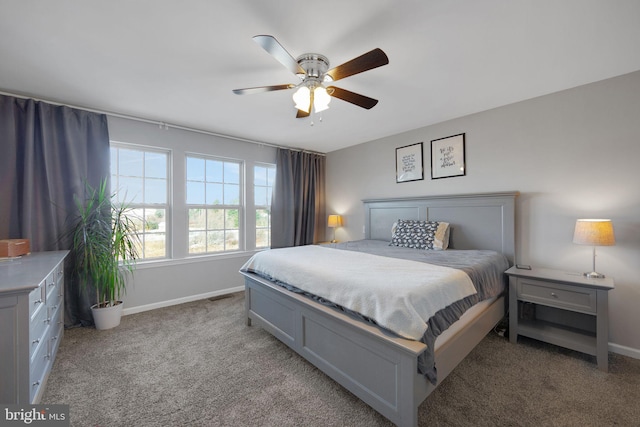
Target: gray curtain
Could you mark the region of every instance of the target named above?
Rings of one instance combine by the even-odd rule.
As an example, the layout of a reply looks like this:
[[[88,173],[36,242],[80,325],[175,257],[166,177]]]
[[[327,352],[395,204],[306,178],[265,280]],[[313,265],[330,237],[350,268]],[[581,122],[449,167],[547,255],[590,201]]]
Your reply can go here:
[[[95,187],[103,179],[109,177],[109,136],[106,116],[64,106],[57,106],[33,100],[0,95],[0,183],[0,238],[29,238],[32,251],[45,251],[66,249],[70,247],[69,239],[61,238],[65,233],[69,217],[74,211],[74,194],[83,195],[85,182]],[[93,324],[89,308],[94,296],[79,292],[79,286],[68,273],[70,266],[67,261],[65,270],[65,325]]]
[[[326,231],[325,204],[325,156],[305,152],[282,149],[278,149],[276,161],[276,178],[273,193],[271,210],[272,214],[271,218],[272,248],[298,246],[315,243],[323,239]]]

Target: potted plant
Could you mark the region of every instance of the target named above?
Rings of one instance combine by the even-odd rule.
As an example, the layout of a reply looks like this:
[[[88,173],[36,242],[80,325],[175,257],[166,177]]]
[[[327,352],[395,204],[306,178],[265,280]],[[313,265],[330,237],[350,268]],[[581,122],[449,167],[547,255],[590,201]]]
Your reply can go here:
[[[73,263],[73,272],[81,283],[81,288],[86,290],[90,283],[95,288],[97,297],[96,303],[91,308],[96,329],[107,329],[119,326],[123,305],[120,299],[126,290],[126,276],[134,270],[138,254],[137,249],[138,237],[135,225],[131,218],[125,214],[131,209],[128,203],[118,202],[113,194],[107,192],[107,179],[101,181],[99,188],[93,188],[89,184],[85,185],[85,198],[74,196],[77,212],[70,231],[71,239],[71,255]]]

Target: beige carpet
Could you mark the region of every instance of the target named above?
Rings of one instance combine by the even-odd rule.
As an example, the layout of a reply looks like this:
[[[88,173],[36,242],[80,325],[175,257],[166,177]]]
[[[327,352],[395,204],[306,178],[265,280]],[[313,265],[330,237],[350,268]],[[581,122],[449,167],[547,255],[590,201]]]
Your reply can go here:
[[[120,327],[106,332],[83,327],[66,331],[42,402],[48,404],[70,404],[72,426],[389,426],[389,422],[259,327],[246,327],[244,320],[244,297],[241,293],[218,301],[204,300],[123,317]],[[419,408],[420,426],[640,426],[640,361],[611,353],[609,374],[598,371],[593,357],[524,339],[516,346],[492,332]]]

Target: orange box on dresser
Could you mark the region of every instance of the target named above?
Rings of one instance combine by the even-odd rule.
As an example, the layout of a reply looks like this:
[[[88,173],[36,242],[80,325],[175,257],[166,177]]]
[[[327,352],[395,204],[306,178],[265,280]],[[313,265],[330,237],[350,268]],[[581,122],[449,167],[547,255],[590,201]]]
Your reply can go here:
[[[4,239],[0,241],[0,257],[15,257],[23,255],[30,253],[30,245],[28,239]]]

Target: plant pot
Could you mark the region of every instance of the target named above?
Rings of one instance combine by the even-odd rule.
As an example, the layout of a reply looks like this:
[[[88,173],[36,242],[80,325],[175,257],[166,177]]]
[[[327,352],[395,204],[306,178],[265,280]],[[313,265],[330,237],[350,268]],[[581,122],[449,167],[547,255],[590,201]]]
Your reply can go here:
[[[117,301],[115,305],[104,307],[98,307],[98,304],[91,306],[92,313],[96,329],[101,330],[111,329],[119,325],[121,320],[123,305],[122,301]]]

